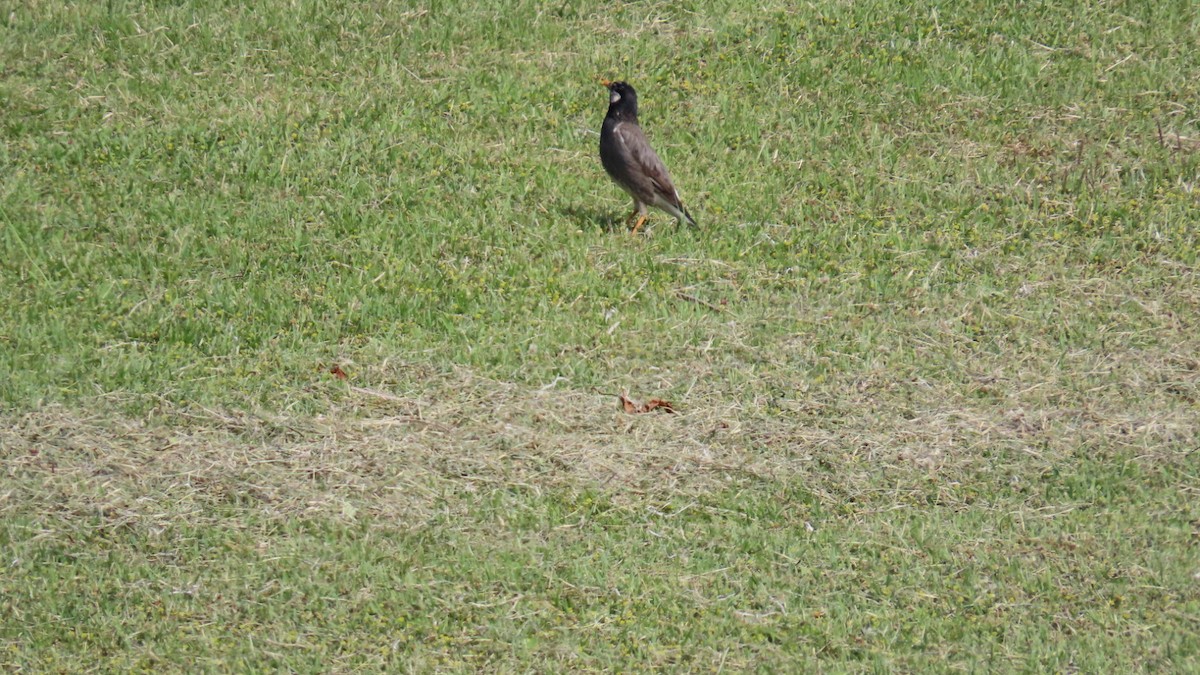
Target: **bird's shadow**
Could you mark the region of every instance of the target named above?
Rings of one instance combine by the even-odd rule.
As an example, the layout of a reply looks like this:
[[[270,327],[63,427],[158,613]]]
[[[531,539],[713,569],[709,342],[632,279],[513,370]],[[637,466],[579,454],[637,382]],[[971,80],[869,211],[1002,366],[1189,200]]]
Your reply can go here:
[[[609,233],[616,231],[622,227],[622,220],[614,214],[614,212],[573,204],[559,203],[556,209],[579,229],[584,230],[596,228]]]

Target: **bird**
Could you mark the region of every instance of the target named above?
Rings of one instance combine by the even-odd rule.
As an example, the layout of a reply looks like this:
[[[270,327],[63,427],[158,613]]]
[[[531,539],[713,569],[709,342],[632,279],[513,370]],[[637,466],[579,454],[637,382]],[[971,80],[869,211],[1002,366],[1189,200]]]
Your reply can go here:
[[[638,103],[636,90],[626,82],[601,79],[600,83],[609,90],[609,106],[601,129],[599,148],[601,161],[607,173],[613,181],[634,199],[634,210],[625,222],[636,221],[630,233],[635,234],[647,221],[647,206],[653,206],[678,219],[680,225],[689,224],[696,227],[696,222],[683,205],[667,169],[650,145],[638,122]]]

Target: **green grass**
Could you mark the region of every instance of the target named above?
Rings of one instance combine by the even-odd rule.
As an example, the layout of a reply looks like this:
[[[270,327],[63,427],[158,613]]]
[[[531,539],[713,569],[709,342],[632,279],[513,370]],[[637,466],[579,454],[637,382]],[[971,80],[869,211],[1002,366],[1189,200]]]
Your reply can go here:
[[[1197,442],[1200,432],[1200,122],[1200,10],[1191,2],[758,3],[337,3],[109,3],[0,5],[0,551],[0,664],[11,670],[606,670],[1057,671],[1112,672],[1200,669]],[[595,145],[607,98],[596,77],[625,78],[639,89],[643,123],[701,228],[684,230],[657,213],[648,238],[622,232],[629,205],[600,169]],[[610,394],[670,398],[680,415],[625,416]]]

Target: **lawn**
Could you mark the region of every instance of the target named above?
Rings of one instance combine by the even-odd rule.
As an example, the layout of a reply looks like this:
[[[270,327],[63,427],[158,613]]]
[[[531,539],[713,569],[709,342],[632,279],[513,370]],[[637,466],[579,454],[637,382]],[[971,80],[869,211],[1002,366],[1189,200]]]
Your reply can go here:
[[[1158,672],[1200,669],[1200,6],[1188,0],[1160,2],[630,2],[148,2],[43,0],[0,7],[0,669],[17,672],[484,671]],[[598,78],[626,79],[639,90],[642,123],[700,228],[654,213],[645,237],[626,233],[627,197],[603,174],[596,145],[608,97]],[[618,396],[668,399],[675,411],[625,412]]]

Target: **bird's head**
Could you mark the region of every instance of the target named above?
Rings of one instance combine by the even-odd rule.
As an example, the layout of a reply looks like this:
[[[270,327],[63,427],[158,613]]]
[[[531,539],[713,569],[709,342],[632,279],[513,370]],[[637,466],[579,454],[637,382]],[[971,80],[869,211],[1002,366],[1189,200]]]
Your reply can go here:
[[[637,94],[633,87],[624,81],[612,81],[601,79],[601,84],[609,89],[609,116],[625,118],[636,118],[638,113],[637,102]]]

